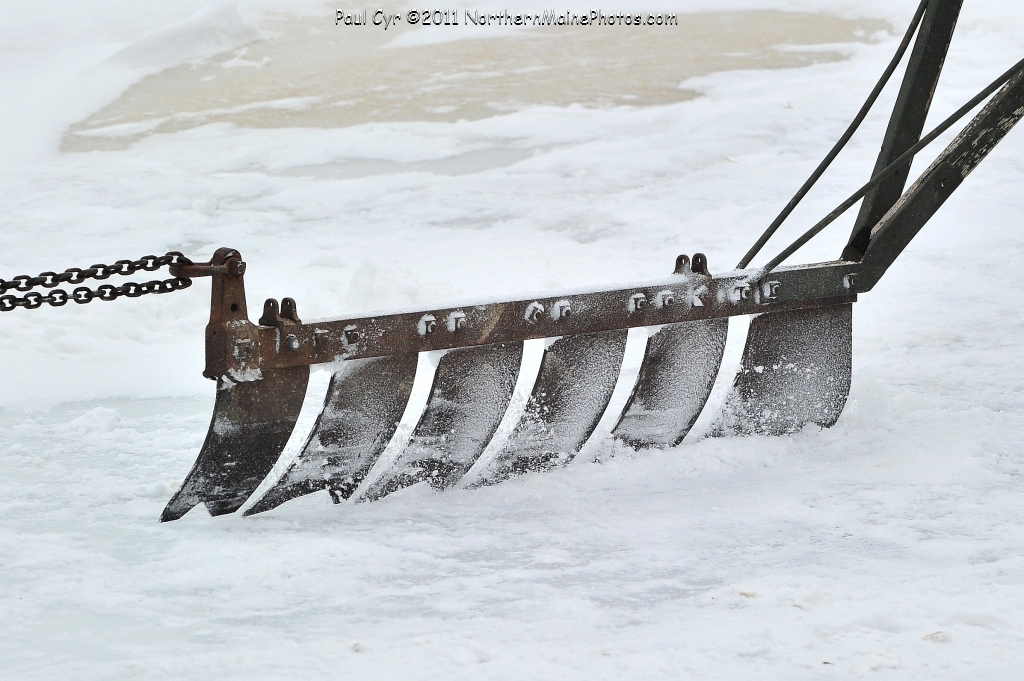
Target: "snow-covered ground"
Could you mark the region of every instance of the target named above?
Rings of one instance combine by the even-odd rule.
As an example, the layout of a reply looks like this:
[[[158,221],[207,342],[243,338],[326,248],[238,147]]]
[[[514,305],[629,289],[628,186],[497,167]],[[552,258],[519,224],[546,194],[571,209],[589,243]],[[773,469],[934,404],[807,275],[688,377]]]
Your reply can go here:
[[[168,296],[2,314],[0,329],[0,677],[16,679],[356,678],[361,679],[1016,678],[1024,660],[1024,365],[1020,361],[1024,193],[1024,132],[1016,129],[962,186],[879,284],[855,306],[854,375],[850,402],[836,427],[782,438],[699,439],[671,450],[628,454],[599,445],[600,466],[581,459],[566,469],[475,491],[411,489],[376,503],[333,506],[321,493],[258,516],[209,518],[198,511],[167,525],[155,521],[203,443],[214,386],[201,378],[208,284]],[[840,134],[894,50],[916,3],[747,0],[662,4],[678,12],[729,11],[734,41],[714,64],[652,39],[644,60],[693,64],[678,93],[615,76],[606,92],[579,74],[580,104],[546,98],[529,89],[501,94],[492,116],[472,79],[415,80],[408,101],[377,94],[365,72],[339,79],[328,64],[302,71],[320,31],[346,59],[423,66],[408,54],[471,59],[526,37],[497,29],[469,48],[420,32],[352,37],[333,25],[333,7],[266,0],[231,5],[97,0],[6,6],[0,32],[0,277],[177,250],[203,260],[220,244],[238,248],[246,258],[249,302],[291,295],[304,319],[644,279],[666,274],[678,252],[705,251],[714,271],[730,268]],[[1024,53],[1024,7],[1009,0],[967,0],[933,108],[934,125]],[[863,182],[874,160],[895,88],[764,255],[770,255]],[[827,260],[839,253],[851,217],[801,251],[799,261]],[[758,27],[797,36],[778,49],[758,42]],[[617,59],[639,53],[614,38],[607,49]],[[462,118],[445,108],[473,99],[475,108]],[[287,83],[264,73],[290,69]]]

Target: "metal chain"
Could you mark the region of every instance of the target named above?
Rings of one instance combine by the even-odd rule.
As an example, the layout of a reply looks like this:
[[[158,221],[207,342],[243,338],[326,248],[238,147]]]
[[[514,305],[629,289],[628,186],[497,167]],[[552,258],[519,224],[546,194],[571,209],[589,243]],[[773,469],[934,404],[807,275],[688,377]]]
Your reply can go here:
[[[70,295],[63,288],[52,291],[45,295],[39,292],[29,292],[23,297],[0,295],[0,313],[20,308],[35,309],[46,303],[54,307],[63,306],[69,299],[81,304],[88,303],[97,298],[108,302],[123,296],[134,298],[151,293],[162,294],[191,287],[191,278],[177,277],[169,279],[144,282],[129,282],[120,286],[106,284],[93,289],[84,286],[74,289]],[[0,294],[5,294],[8,290],[29,291],[36,287],[53,288],[63,283],[77,284],[89,279],[105,280],[113,274],[127,276],[139,271],[154,271],[166,266],[175,266],[193,264],[183,253],[174,251],[161,256],[148,255],[136,260],[120,260],[111,265],[97,264],[85,269],[69,268],[62,273],[44,272],[35,277],[20,275],[7,282],[0,278]]]

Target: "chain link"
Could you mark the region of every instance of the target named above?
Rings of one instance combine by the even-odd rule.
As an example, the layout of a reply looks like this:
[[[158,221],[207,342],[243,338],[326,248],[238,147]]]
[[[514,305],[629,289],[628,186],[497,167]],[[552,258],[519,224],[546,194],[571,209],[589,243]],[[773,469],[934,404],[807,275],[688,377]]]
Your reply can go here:
[[[20,308],[35,309],[46,303],[54,307],[64,306],[69,299],[83,305],[95,299],[110,301],[123,296],[133,298],[148,294],[161,294],[188,288],[192,283],[191,279],[182,277],[144,282],[129,282],[120,286],[105,284],[93,289],[84,286],[74,289],[70,295],[64,289],[57,289],[45,294],[31,290],[37,287],[54,288],[63,283],[77,284],[89,279],[105,280],[114,274],[127,276],[141,270],[151,272],[166,266],[188,265],[193,263],[181,253],[174,251],[161,256],[148,255],[136,260],[120,260],[111,265],[97,264],[85,269],[70,268],[61,273],[44,272],[35,277],[20,274],[8,281],[0,279],[0,294],[15,290],[28,293],[22,297],[11,295],[0,295],[0,311],[5,312]]]

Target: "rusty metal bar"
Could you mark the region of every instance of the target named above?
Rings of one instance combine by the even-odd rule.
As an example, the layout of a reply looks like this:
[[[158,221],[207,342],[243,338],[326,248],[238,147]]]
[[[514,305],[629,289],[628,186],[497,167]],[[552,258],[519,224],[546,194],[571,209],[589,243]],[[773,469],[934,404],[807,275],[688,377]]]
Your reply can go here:
[[[204,375],[212,378],[227,376],[234,381],[259,380],[262,371],[347,360],[607,331],[841,303],[856,300],[850,285],[861,265],[842,261],[782,268],[755,286],[748,282],[751,272],[746,270],[713,276],[707,273],[704,256],[694,257],[702,265],[691,272],[687,256],[680,256],[676,274],[665,279],[608,291],[581,291],[506,302],[482,303],[373,316],[299,322],[293,301],[288,300],[289,315],[264,315],[259,326],[247,320],[242,275],[232,273],[245,268],[227,264],[229,260],[242,260],[237,251],[220,249],[211,264],[227,266],[228,271],[214,273],[213,306],[207,332],[207,365]],[[265,309],[277,309],[269,302]]]

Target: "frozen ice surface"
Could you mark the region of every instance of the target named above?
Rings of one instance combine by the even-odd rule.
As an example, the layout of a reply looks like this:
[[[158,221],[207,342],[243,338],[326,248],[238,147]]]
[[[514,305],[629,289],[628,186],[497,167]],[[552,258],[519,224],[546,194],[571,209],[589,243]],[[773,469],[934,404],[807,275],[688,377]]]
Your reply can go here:
[[[566,469],[473,491],[413,487],[375,503],[332,506],[323,493],[252,518],[189,516],[164,526],[155,519],[201,447],[213,401],[213,384],[200,378],[208,284],[168,296],[5,314],[0,321],[0,676],[13,679],[354,678],[362,679],[1015,678],[1024,662],[1024,409],[1020,311],[1024,136],[1018,129],[966,181],[873,292],[856,304],[852,398],[835,428],[778,438],[707,439],[641,455],[598,446],[601,466],[581,457]],[[798,68],[705,69],[675,83],[696,97],[655,88],[623,103],[583,82],[578,101],[505,99],[487,116],[444,110],[462,100],[441,69],[426,114],[376,119],[297,80],[294,92],[261,79],[288,56],[286,25],[336,33],[327,7],[267,0],[219,5],[92,0],[7,7],[0,30],[0,277],[179,249],[199,259],[228,244],[246,256],[250,306],[269,296],[297,298],[302,318],[630,281],[669,273],[677,253],[706,252],[714,271],[728,270],[840,134],[896,46],[891,31],[827,32],[779,51]],[[938,121],[1024,53],[1024,6],[1008,0],[968,0],[932,110]],[[893,91],[765,253],[765,258],[862,183],[875,157]],[[873,0],[837,6],[823,0],[700,0],[684,11],[840,12],[846,26],[905,25],[915,4]],[[188,75],[246,82],[222,102],[181,96]],[[826,260],[838,252],[853,215],[800,253],[800,261]],[[444,50],[443,42],[405,38],[386,52]],[[177,100],[140,105],[128,93],[159,93],[162,81]],[[494,39],[512,50],[522,36],[498,33],[463,49],[475,54]],[[378,95],[372,105],[417,108],[417,101]],[[323,122],[330,103],[343,115]]]

